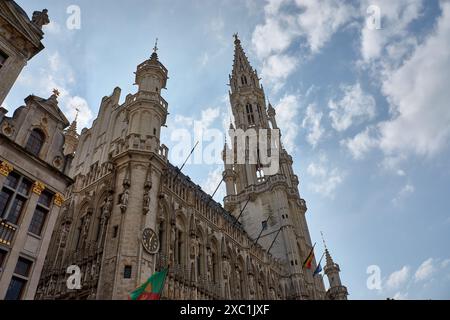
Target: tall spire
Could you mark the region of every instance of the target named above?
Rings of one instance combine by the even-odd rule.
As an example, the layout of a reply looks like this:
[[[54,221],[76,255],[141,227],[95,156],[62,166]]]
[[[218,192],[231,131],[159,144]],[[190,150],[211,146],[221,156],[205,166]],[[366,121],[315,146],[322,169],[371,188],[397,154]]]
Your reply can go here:
[[[237,33],[233,34],[235,40],[234,41],[235,48],[234,53],[234,58],[232,76],[236,77],[237,76],[244,73],[248,73],[248,75],[252,74],[256,74],[251,65],[241,45],[241,42],[239,38]]]

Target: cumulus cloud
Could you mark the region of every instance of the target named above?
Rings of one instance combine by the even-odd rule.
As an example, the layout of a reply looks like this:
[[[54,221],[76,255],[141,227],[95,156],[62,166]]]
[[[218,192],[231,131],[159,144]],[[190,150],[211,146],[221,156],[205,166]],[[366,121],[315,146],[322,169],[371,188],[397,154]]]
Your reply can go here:
[[[372,136],[371,132],[371,128],[366,128],[364,131],[356,135],[355,137],[346,139],[341,141],[341,145],[344,145],[349,151],[354,159],[358,160],[364,158],[365,154],[370,150],[377,145],[377,140]]]
[[[252,42],[254,50],[263,63],[263,75],[277,90],[283,86],[286,78],[298,67],[299,58],[286,53],[296,39],[302,38],[306,40],[307,48],[311,54],[316,54],[331,38],[339,29],[346,25],[355,14],[355,9],[348,1],[328,0],[267,0],[264,10],[265,14],[264,22],[256,26],[252,35]]]
[[[274,93],[280,89],[281,89],[289,75],[295,70],[298,63],[298,59],[287,55],[280,54],[278,55],[273,55],[269,57],[264,61],[262,70],[261,74],[267,83],[273,85]]]
[[[382,167],[401,173],[400,163],[410,155],[415,155],[432,158],[447,148],[450,137],[450,109],[447,104],[450,99],[450,92],[447,87],[450,82],[450,19],[450,2],[440,1],[442,14],[437,20],[434,30],[422,43],[407,50],[409,54],[396,67],[392,67],[391,55],[379,55],[382,71],[380,75],[381,85],[381,92],[387,99],[390,109],[389,119],[379,122],[374,128],[366,129],[352,139],[345,140],[342,144],[347,147],[355,158],[360,159],[372,148],[379,148],[384,153],[385,159],[382,163]],[[421,14],[422,1],[401,1],[397,2],[385,1],[379,1],[387,16],[386,21],[400,19],[399,26],[403,34],[407,35],[406,27]],[[395,45],[395,37],[387,37],[383,42],[383,46]],[[380,32],[378,29],[370,32]],[[374,54],[369,57],[379,57]]]
[[[372,5],[376,6],[380,9],[381,17],[381,29],[362,28],[361,37],[361,53],[363,60],[367,63],[379,58],[383,55],[388,55],[392,62],[398,62],[408,51],[403,49],[415,44],[414,40],[408,37],[408,26],[420,16],[423,8],[423,0],[399,0],[395,1],[387,0],[365,0],[361,2],[361,12],[366,12],[367,8]]]
[[[410,275],[410,267],[408,266],[404,266],[403,268],[390,274],[386,281],[386,288],[390,290],[397,289],[404,285],[409,279]]]
[[[333,128],[338,131],[345,131],[354,124],[359,124],[364,121],[374,119],[376,112],[376,106],[375,99],[370,94],[366,94],[361,88],[360,84],[356,83],[355,85],[345,85],[341,87],[343,94],[342,99],[338,101],[330,100],[328,105],[331,110],[329,114],[332,121]]]
[[[282,128],[282,139],[283,145],[288,152],[291,153],[295,152],[296,146],[295,141],[299,133],[300,129],[298,118],[299,114],[300,104],[297,96],[293,95],[287,95],[282,98],[276,107],[277,119],[277,123],[280,128]]]
[[[416,282],[428,280],[433,274],[435,271],[435,267],[433,264],[434,261],[433,258],[429,258],[422,263],[417,270],[414,276]]]
[[[308,133],[306,137],[309,144],[315,148],[323,136],[325,132],[324,128],[321,125],[323,114],[322,112],[317,111],[317,107],[316,104],[310,104],[307,108],[305,117],[302,124],[303,128],[307,129]]]
[[[399,205],[403,199],[407,198],[407,197],[415,192],[415,187],[411,183],[407,183],[406,185],[402,187],[402,188],[397,195],[392,201],[395,205]]]
[[[382,91],[390,103],[394,116],[391,120],[381,123],[379,127],[381,136],[380,141],[380,146],[385,153],[410,152],[425,156],[433,156],[447,146],[450,135],[450,108],[447,107],[450,100],[450,91],[447,86],[450,81],[450,27],[450,3],[442,1],[442,15],[439,20],[435,31],[423,44],[419,46],[411,57],[398,69],[388,74],[387,79],[383,82]]]
[[[93,116],[92,110],[87,101],[82,97],[73,93],[74,87],[76,83],[75,73],[71,66],[67,63],[58,51],[48,53],[47,58],[47,68],[42,68],[35,72],[29,72],[27,68],[21,73],[17,81],[18,84],[27,88],[27,90],[35,90],[35,94],[47,98],[56,87],[60,93],[58,99],[60,108],[70,120],[74,119],[77,112],[76,109],[79,109],[78,120],[78,129],[80,130],[84,127],[90,126]]]
[[[337,188],[344,180],[345,174],[340,169],[329,166],[328,160],[326,156],[321,155],[318,162],[313,162],[308,165],[307,170],[308,175],[313,179],[308,185],[311,190],[316,193],[329,198],[333,199]]]

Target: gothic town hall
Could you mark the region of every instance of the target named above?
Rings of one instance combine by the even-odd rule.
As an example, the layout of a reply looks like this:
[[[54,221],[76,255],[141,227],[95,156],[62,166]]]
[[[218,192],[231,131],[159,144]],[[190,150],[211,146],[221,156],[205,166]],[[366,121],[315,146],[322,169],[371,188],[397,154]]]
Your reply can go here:
[[[57,92],[47,99],[30,96],[19,114],[0,118],[3,127],[23,132],[23,140],[10,142],[34,152],[33,158],[49,168],[56,178],[36,186],[37,178],[21,176],[20,162],[1,154],[3,190],[8,194],[16,192],[25,202],[30,200],[8,184],[10,174],[21,181],[29,181],[31,198],[42,199],[33,193],[38,186],[51,199],[42,206],[46,212],[49,235],[45,260],[39,261],[41,272],[26,285],[34,286],[35,299],[127,299],[128,295],[157,271],[169,268],[161,299],[346,299],[348,294],[340,279],[340,269],[326,249],[324,271],[330,284],[326,291],[322,275],[312,275],[318,263],[313,259],[311,268],[304,268],[303,263],[313,249],[306,218],[307,207],[298,190],[299,180],[292,169],[293,159],[281,144],[277,145],[280,157],[278,174],[260,176],[256,164],[229,164],[224,160],[223,180],[227,189],[222,206],[168,160],[169,150],[160,139],[161,129],[165,126],[170,106],[161,95],[168,82],[168,70],[155,50],[149,59],[138,65],[135,73],[136,93],[127,94],[124,103],[119,103],[122,89],[116,88],[111,95],[102,99],[98,115],[91,128],[82,130],[78,135],[76,120],[70,124],[59,109]],[[245,130],[249,128],[278,129],[275,109],[268,103],[259,78],[245,54],[240,40],[236,35],[234,41],[234,59],[230,78],[230,103],[234,118],[231,127]],[[52,114],[48,119],[57,123],[52,130],[59,130],[63,143],[46,145],[45,140],[51,138],[45,123],[18,122],[29,113],[39,109]],[[38,267],[36,258],[19,248],[13,250],[14,242],[12,237],[9,246],[3,242],[0,246],[6,257],[14,253],[14,261],[6,261],[12,265],[26,257],[32,269]],[[67,267],[77,265],[81,270],[81,289],[67,289]],[[3,214],[1,223],[17,229],[27,229],[34,218],[11,224]],[[60,157],[44,158],[39,143],[49,150],[56,147],[62,149],[52,152]],[[11,287],[11,277],[21,278],[11,270],[10,275],[0,273],[2,282]],[[11,139],[2,132],[2,139]],[[260,235],[262,220],[265,225]],[[224,154],[230,147],[225,144]]]

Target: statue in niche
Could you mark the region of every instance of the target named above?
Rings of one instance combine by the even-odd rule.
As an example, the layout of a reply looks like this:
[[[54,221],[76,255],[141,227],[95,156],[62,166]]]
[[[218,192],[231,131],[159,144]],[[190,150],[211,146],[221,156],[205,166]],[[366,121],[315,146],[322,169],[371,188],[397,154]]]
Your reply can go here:
[[[122,194],[121,193],[120,200],[120,207],[123,214],[126,210],[128,205],[129,199],[129,190],[127,189],[126,188]]]
[[[66,246],[67,238],[69,232],[70,226],[70,224],[66,222],[62,227],[61,234],[60,246],[63,248]]]
[[[144,191],[143,211],[144,215],[148,214],[149,210],[150,212],[151,196],[151,189]]]

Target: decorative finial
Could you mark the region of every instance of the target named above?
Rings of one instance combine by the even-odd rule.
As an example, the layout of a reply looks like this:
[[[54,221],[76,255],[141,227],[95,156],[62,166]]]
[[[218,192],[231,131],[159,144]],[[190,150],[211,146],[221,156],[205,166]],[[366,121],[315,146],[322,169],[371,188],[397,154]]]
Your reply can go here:
[[[325,250],[328,250],[326,244],[323,233],[321,230],[321,235]]]
[[[58,89],[54,88],[56,89],[53,89],[53,94],[57,97],[59,97],[60,93]]]
[[[238,33],[234,33],[233,36],[235,40],[235,42],[239,41],[239,38]]]
[[[153,49],[153,52],[156,53],[157,53],[158,49],[158,45],[157,47],[158,43],[158,38],[156,38],[155,45]]]
[[[76,109],[75,107],[76,112],[75,121],[74,119],[75,123],[77,121],[80,109],[76,107]]]

